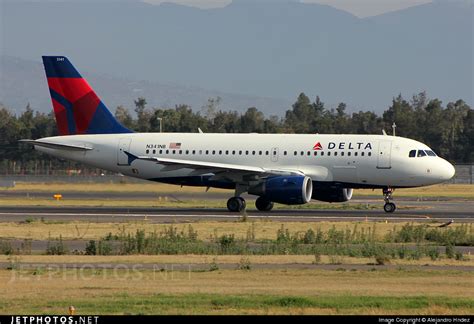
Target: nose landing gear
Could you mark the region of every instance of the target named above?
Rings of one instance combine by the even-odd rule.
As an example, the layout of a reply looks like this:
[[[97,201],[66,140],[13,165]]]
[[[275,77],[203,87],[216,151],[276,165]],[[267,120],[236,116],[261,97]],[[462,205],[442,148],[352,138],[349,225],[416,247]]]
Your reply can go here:
[[[394,203],[390,202],[393,199],[392,196],[394,189],[390,188],[386,187],[388,188],[383,189],[384,201],[385,201],[384,210],[384,211],[388,213],[392,213],[396,210],[396,206]]]

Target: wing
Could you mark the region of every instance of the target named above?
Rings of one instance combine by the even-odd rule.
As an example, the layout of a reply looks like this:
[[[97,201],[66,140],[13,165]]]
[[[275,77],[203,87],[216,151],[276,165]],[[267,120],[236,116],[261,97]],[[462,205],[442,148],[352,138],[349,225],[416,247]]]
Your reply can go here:
[[[24,140],[19,140],[19,142],[35,145],[33,146],[40,146],[48,148],[63,150],[69,150],[80,151],[91,150],[94,148],[85,145],[81,145],[61,144],[55,143],[42,141],[26,139],[22,139]]]
[[[260,178],[267,177],[273,175],[304,175],[303,173],[297,170],[283,169],[275,169],[244,165],[212,162],[189,160],[143,156],[138,156],[134,159],[153,162],[166,165],[163,171],[169,171],[184,168],[196,169],[196,173],[214,173],[218,176],[224,173],[226,174],[226,178],[235,178],[235,176],[254,175]],[[131,154],[126,151],[127,155],[131,155]]]

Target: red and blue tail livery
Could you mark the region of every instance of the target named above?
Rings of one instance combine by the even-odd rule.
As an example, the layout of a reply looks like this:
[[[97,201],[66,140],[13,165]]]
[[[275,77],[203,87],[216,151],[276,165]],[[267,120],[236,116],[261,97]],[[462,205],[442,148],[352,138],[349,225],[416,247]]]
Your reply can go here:
[[[114,117],[87,82],[74,67],[66,57],[62,56],[42,56],[43,61],[59,133],[61,135],[94,134],[107,134],[130,133],[132,132],[120,124]]]

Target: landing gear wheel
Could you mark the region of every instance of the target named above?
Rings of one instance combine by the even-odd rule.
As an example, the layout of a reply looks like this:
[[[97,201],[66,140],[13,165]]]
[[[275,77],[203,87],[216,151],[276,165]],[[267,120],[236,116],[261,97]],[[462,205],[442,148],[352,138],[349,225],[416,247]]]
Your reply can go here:
[[[394,190],[393,188],[388,187],[383,189],[384,201],[385,201],[384,210],[384,211],[388,213],[392,213],[396,210],[396,206],[394,203],[390,202],[393,198],[392,197]]]
[[[273,206],[274,206],[273,202],[270,201],[262,197],[258,197],[255,203],[256,207],[259,211],[268,211],[272,210]]]
[[[231,197],[227,202],[227,207],[230,212],[239,212],[243,211],[246,207],[246,203],[244,199],[240,197]]]
[[[393,203],[386,203],[384,206],[384,211],[388,213],[393,213],[396,209],[396,205]]]

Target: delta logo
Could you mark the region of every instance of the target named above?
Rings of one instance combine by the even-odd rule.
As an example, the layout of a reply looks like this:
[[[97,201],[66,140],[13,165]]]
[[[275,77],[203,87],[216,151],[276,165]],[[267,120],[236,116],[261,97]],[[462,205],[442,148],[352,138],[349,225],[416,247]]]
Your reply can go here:
[[[313,146],[313,150],[321,150],[323,149],[321,144],[322,143],[318,142]]]
[[[347,142],[349,143],[343,142],[336,143],[334,142],[329,142],[327,148],[328,149],[338,149],[342,150],[346,149],[351,150],[372,150],[372,144],[370,143],[356,142],[358,143]],[[320,142],[318,142],[313,146],[313,150],[317,151],[318,150],[323,150],[323,147]]]

